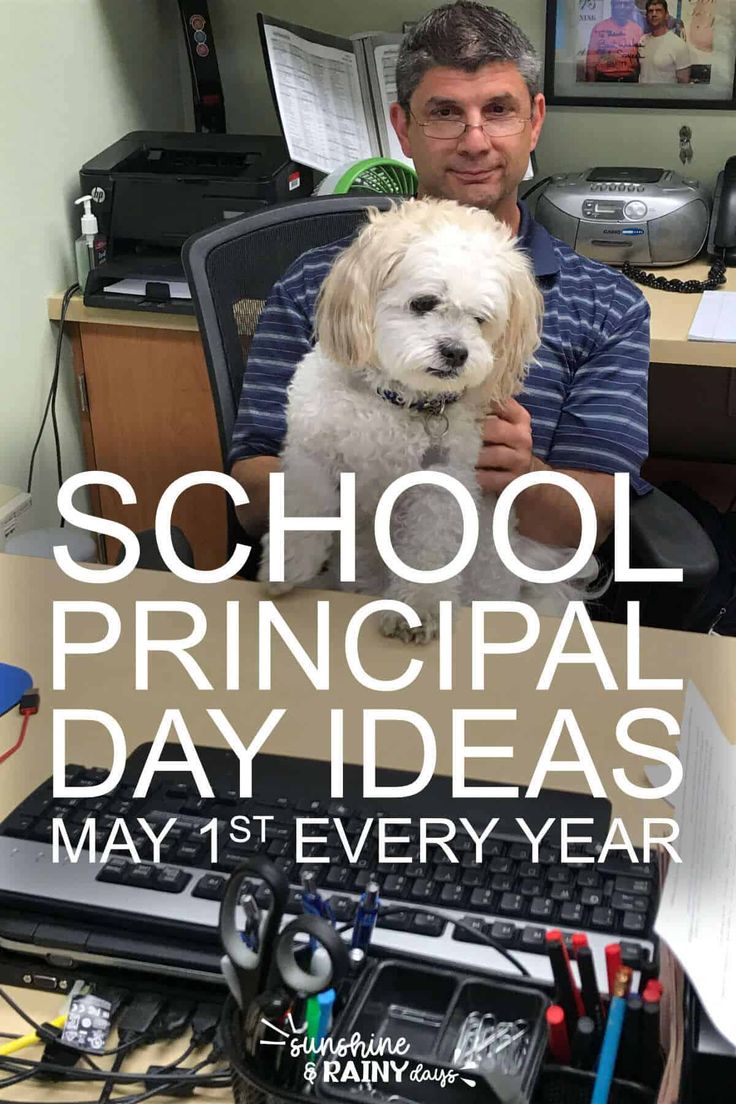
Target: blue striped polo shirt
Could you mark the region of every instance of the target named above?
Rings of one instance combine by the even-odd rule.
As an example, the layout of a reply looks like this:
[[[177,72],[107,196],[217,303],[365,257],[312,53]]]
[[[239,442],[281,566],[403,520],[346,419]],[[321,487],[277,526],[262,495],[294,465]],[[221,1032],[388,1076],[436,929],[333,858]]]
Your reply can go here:
[[[552,467],[611,473],[629,472],[633,489],[641,494],[650,488],[640,475],[640,467],[648,452],[647,393],[649,358],[649,307],[639,289],[618,271],[579,255],[536,222],[522,202],[519,244],[530,256],[545,305],[541,345],[528,372],[523,393],[518,398],[531,414],[534,454]],[[279,455],[286,435],[286,391],[298,362],[313,346],[314,309],[319,289],[336,256],[352,239],[347,238],[304,253],[275,285],[261,315],[249,354],[228,462],[257,455]]]

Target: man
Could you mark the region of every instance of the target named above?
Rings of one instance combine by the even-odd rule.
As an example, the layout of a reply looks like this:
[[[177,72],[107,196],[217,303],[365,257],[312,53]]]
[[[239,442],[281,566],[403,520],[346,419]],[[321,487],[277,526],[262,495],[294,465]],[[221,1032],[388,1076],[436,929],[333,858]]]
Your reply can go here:
[[[642,36],[641,28],[633,17],[631,0],[611,0],[611,17],[595,24],[591,32],[586,57],[585,80],[589,82],[620,82],[632,83],[637,81],[639,73],[638,44]]]
[[[667,0],[646,0],[646,16],[649,29],[649,33],[643,35],[639,45],[639,55],[640,71],[639,84],[660,84],[691,83],[691,59],[687,44],[668,28],[668,9]]]
[[[492,211],[519,236],[521,246],[530,254],[545,301],[544,334],[520,401],[512,400],[486,420],[476,473],[483,492],[498,493],[520,474],[550,469],[567,472],[585,486],[596,508],[600,541],[610,532],[613,516],[613,472],[628,471],[637,490],[647,489],[638,471],[647,451],[648,307],[640,292],[615,270],[583,258],[547,234],[517,202],[518,188],[545,121],[545,101],[538,89],[540,62],[527,38],[506,14],[470,0],[459,0],[430,12],[404,39],[397,64],[397,101],[390,114],[403,151],[415,161],[421,196],[445,197]],[[314,250],[299,259],[273,290],[252,343],[231,453],[232,473],[245,487],[251,501],[237,513],[246,531],[259,536],[268,524],[268,474],[276,470],[285,430],[286,389],[298,361],[311,347],[314,305],[319,286],[345,241]],[[528,537],[560,546],[576,546],[580,530],[578,510],[570,496],[554,486],[531,487],[516,500],[519,527]]]

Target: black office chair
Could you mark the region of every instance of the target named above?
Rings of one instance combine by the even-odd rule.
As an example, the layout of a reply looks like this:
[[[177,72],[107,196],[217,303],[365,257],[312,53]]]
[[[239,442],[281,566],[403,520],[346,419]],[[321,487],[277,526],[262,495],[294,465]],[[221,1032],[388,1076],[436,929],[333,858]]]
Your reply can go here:
[[[223,224],[193,236],[185,243],[182,257],[200,327],[216,411],[223,458],[225,464],[238,407],[249,344],[271,286],[303,251],[349,236],[363,223],[368,207],[389,208],[393,201],[388,197],[350,195],[312,198],[274,206]],[[631,560],[633,566],[683,567],[684,580],[681,586],[651,587],[630,584],[610,587],[604,601],[596,608],[596,615],[613,620],[624,620],[626,600],[642,600],[642,623],[659,627],[679,627],[717,570],[717,557],[709,537],[685,509],[656,489],[650,494],[631,502]],[[230,504],[228,508],[228,543],[230,552],[242,534]],[[247,562],[245,574],[254,578],[258,560],[256,549]]]
[[[248,349],[262,309],[274,283],[297,257],[308,250],[352,235],[365,221],[368,208],[390,209],[392,201],[388,196],[322,196],[276,205],[196,234],[184,244],[182,258],[197,314],[209,373],[223,458],[226,463],[239,402]],[[228,497],[227,518],[229,555],[244,535]],[[242,573],[247,578],[255,578],[261,551],[255,546]]]

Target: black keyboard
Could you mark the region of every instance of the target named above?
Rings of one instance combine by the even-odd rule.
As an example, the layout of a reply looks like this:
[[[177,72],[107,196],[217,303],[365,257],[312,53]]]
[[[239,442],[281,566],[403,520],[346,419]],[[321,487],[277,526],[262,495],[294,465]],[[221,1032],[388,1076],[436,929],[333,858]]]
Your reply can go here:
[[[0,947],[48,957],[61,949],[76,962],[88,961],[179,976],[210,976],[218,972],[217,917],[228,874],[251,852],[265,853],[286,872],[292,887],[288,912],[301,912],[301,877],[309,870],[330,902],[337,921],[349,923],[369,876],[377,874],[383,908],[373,941],[382,951],[415,955],[452,965],[513,974],[514,966],[483,941],[486,934],[512,953],[539,982],[550,982],[551,972],[544,952],[546,930],[586,931],[596,961],[601,989],[606,989],[603,947],[611,941],[621,941],[625,959],[636,968],[655,954],[653,926],[659,891],[656,863],[635,863],[618,850],[598,862],[610,817],[610,803],[585,795],[545,790],[536,800],[452,798],[449,778],[435,777],[420,795],[398,800],[367,800],[362,797],[362,772],[358,766],[345,766],[344,798],[331,799],[329,763],[259,754],[253,766],[253,800],[240,799],[235,783],[239,776],[238,759],[228,750],[201,748],[200,757],[216,798],[201,798],[187,774],[158,772],[146,799],[132,796],[150,745],[143,745],[129,758],[123,779],[112,795],[91,799],[53,799],[51,780],[38,787],[0,826]],[[515,821],[522,816],[536,835],[548,818],[591,818],[590,828],[573,827],[571,835],[592,835],[593,842],[573,850],[594,862],[562,864],[559,833],[544,838],[535,863],[531,845]],[[420,818],[448,818],[457,830],[446,851],[434,843],[421,855]],[[325,837],[325,842],[306,846],[302,862],[296,862],[295,819],[325,816],[328,824],[309,826],[307,835]],[[389,844],[382,863],[378,851],[378,822],[387,817],[409,818],[409,824],[391,825],[390,836],[408,836],[408,842]],[[53,820],[62,821],[71,846],[81,848],[77,862],[70,861],[63,842],[58,863],[52,861]],[[483,843],[483,862],[476,863],[474,843],[460,822],[463,816],[480,832],[494,816],[501,821]],[[70,766],[66,778],[74,786],[95,786],[107,777],[105,770]],[[404,786],[415,777],[403,771],[379,770],[379,785]],[[350,863],[336,825],[339,820],[350,848],[355,851],[368,817],[373,819],[360,853]],[[130,838],[137,853],[131,856],[115,848],[100,862],[112,831],[119,844]],[[142,818],[157,836],[170,823],[155,863],[152,841],[139,822]],[[90,818],[95,818],[96,862],[90,862]],[[444,835],[445,829],[435,823],[428,836]],[[249,818],[251,837],[244,840],[244,817]]]

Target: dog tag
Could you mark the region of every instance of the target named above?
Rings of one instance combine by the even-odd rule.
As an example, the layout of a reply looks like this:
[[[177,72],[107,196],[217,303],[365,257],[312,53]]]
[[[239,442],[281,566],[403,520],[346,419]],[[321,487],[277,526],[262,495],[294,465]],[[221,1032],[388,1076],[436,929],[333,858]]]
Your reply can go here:
[[[447,448],[437,443],[433,443],[426,450],[422,458],[421,467],[425,470],[433,466],[442,465],[446,464],[449,454]]]

